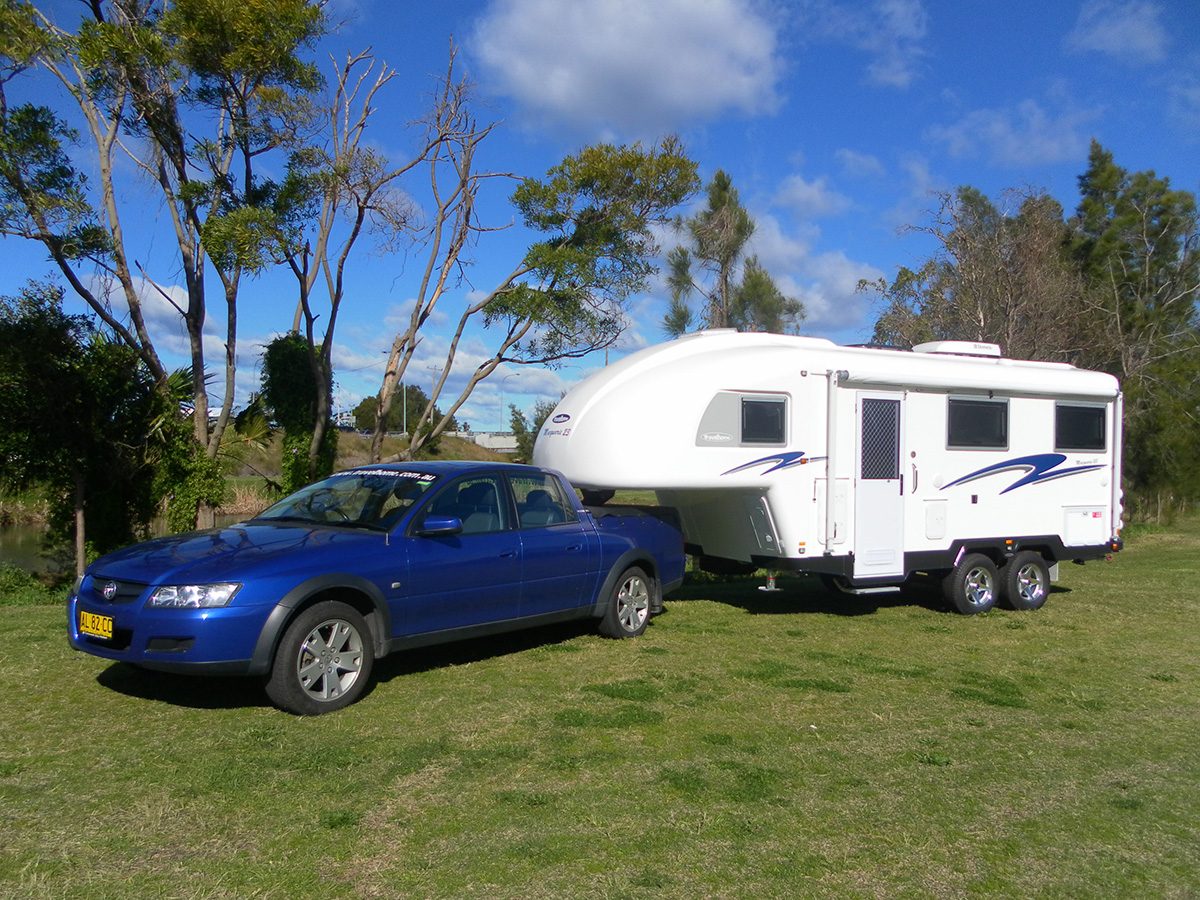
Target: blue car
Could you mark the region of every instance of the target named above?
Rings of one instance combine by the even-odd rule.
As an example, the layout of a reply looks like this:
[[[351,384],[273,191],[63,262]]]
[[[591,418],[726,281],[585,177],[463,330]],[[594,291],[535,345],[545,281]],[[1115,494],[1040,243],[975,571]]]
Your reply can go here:
[[[93,655],[161,671],[265,677],[267,695],[280,708],[306,716],[328,712],[355,702],[367,685],[374,660],[402,649],[578,618],[595,618],[603,634],[619,638],[639,635],[683,576],[684,554],[681,532],[666,513],[629,507],[587,509],[559,473],[529,466],[464,462],[364,466],[338,473],[281,500],[251,520],[225,528],[166,537],[128,547],[94,561],[68,598],[70,646]]]

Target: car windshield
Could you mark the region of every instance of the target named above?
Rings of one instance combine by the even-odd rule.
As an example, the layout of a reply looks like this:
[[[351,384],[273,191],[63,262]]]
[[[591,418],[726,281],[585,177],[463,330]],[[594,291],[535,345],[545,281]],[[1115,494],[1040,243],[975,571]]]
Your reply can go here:
[[[308,486],[276,503],[256,516],[254,520],[266,520],[354,526],[389,531],[420,499],[436,482],[437,476],[428,472],[376,469],[358,469],[341,472]]]

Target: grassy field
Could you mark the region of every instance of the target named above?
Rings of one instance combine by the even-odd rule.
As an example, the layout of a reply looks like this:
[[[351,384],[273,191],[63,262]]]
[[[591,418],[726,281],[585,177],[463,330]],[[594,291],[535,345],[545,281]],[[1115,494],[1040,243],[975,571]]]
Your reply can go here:
[[[1200,519],[1142,535],[1115,562],[1063,567],[1063,580],[1042,611],[963,618],[922,592],[873,599],[829,596],[803,579],[781,579],[783,594],[760,593],[757,580],[688,584],[640,639],[613,643],[582,627],[557,628],[411,653],[379,663],[375,688],[357,705],[326,718],[298,719],[269,708],[254,683],[160,677],[68,651],[60,607],[5,604],[0,622],[0,676],[7,685],[0,753],[0,895],[27,897],[736,897],[835,896],[1182,897],[1200,894]]]

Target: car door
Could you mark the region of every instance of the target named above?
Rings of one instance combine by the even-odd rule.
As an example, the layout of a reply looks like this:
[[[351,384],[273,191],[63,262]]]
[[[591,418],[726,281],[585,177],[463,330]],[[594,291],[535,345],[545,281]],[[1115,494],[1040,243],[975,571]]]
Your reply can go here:
[[[392,612],[396,630],[400,635],[414,635],[475,626],[515,618],[520,614],[521,542],[514,524],[506,483],[497,473],[463,477],[441,487],[414,519],[406,540],[408,563],[407,583],[401,586]],[[461,531],[450,534],[424,534],[424,523],[432,517],[454,517],[462,523]]]
[[[531,616],[579,608],[592,602],[592,591],[596,577],[596,539],[589,526],[581,521],[574,504],[557,477],[545,472],[531,471],[508,475],[516,505],[522,551],[522,616]]]

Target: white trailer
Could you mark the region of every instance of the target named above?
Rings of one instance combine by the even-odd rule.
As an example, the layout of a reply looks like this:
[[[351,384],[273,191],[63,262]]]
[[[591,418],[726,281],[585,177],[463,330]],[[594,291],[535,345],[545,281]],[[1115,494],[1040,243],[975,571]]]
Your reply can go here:
[[[964,613],[983,612],[999,598],[1020,609],[1042,605],[1059,561],[1099,559],[1121,548],[1121,394],[1115,377],[1062,364],[1005,359],[996,345],[949,341],[919,345],[911,351],[839,346],[823,339],[720,330],[698,333],[635,353],[578,384],[561,401],[538,434],[534,462],[557,469],[592,496],[616,489],[649,489],[680,514],[688,547],[708,568],[810,572],[843,589],[860,590],[900,584],[918,572],[942,577],[948,598]]]

